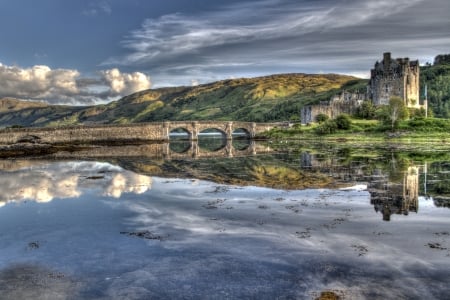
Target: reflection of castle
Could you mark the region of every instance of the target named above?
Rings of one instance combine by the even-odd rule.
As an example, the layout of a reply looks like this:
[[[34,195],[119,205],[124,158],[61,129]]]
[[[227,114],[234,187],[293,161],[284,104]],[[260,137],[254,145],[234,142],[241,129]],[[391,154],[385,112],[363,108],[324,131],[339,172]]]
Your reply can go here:
[[[419,172],[418,167],[409,167],[403,178],[402,182],[398,183],[389,182],[387,176],[380,173],[373,175],[368,185],[368,190],[371,196],[371,204],[374,205],[375,211],[381,212],[385,221],[389,221],[392,214],[401,214],[408,215],[409,212],[418,212]]]
[[[388,175],[379,170],[368,177],[365,173],[362,165],[358,165],[342,166],[336,158],[322,158],[303,151],[300,163],[303,169],[315,172],[327,173],[339,182],[344,183],[367,182],[367,189],[371,197],[371,203],[374,207],[375,211],[383,213],[383,220],[389,221],[392,214],[400,214],[407,215],[411,212],[418,212],[419,182],[419,167],[413,166],[408,168],[404,173],[402,179],[398,182],[394,182],[390,180]]]

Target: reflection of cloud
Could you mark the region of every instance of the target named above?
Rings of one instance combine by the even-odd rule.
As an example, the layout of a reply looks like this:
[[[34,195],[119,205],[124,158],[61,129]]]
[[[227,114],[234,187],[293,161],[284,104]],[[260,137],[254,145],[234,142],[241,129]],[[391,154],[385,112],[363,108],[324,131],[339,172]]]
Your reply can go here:
[[[49,202],[56,198],[76,198],[80,196],[85,189],[98,189],[100,194],[118,198],[124,193],[142,194],[150,189],[152,182],[150,177],[133,173],[112,165],[104,163],[86,162],[63,162],[59,163],[37,163],[39,164],[16,169],[13,168],[14,171],[0,171],[0,189],[2,192],[0,195],[0,207],[9,202],[13,202],[30,200],[42,203]]]
[[[105,195],[111,196],[115,198],[119,198],[125,192],[137,194],[141,194],[147,191],[151,185],[151,178],[147,176],[136,174],[130,174],[127,179],[123,174],[116,174],[112,177],[110,185],[106,189]]]
[[[424,245],[432,232],[438,232],[448,224],[448,220],[435,218],[430,222],[430,214],[393,226],[382,226],[376,215],[369,208],[369,193],[358,189],[341,191],[319,190],[283,191],[249,187],[239,189],[231,188],[223,192],[201,181],[194,187],[188,180],[162,180],[155,178],[152,193],[152,201],[134,201],[126,203],[133,214],[127,219],[127,225],[137,231],[147,230],[168,240],[151,247],[162,247],[167,255],[156,261],[139,260],[139,266],[113,280],[107,295],[125,294],[139,291],[144,298],[160,298],[160,294],[151,294],[160,283],[175,283],[177,278],[183,278],[183,282],[195,282],[196,293],[201,293],[207,289],[211,296],[218,292],[207,286],[203,286],[198,274],[208,279],[212,286],[220,282],[222,287],[234,287],[229,290],[235,293],[231,298],[259,298],[254,295],[238,294],[244,290],[236,286],[252,287],[259,291],[268,286],[276,286],[283,294],[282,298],[310,298],[310,289],[325,290],[342,290],[356,299],[371,299],[375,294],[377,299],[404,298],[408,295],[418,299],[430,298],[431,286],[443,291],[443,277],[448,274],[446,266],[442,266],[442,255],[436,252],[432,253]],[[168,284],[165,291],[178,292],[175,285]],[[308,285],[293,284],[300,276]],[[282,274],[283,282],[277,281],[276,271]],[[274,290],[268,290],[266,296],[271,297]],[[434,267],[442,272],[441,277]],[[255,288],[258,282],[262,287]],[[167,292],[164,297],[171,298]]]
[[[77,186],[77,176],[73,175],[65,175],[60,174],[56,176],[50,171],[45,171],[32,168],[34,169],[24,169],[14,172],[0,173],[0,185],[2,192],[0,196],[0,202],[31,200],[42,203],[51,201],[55,198],[69,198],[78,197],[80,193]],[[54,178],[62,178],[59,180]]]

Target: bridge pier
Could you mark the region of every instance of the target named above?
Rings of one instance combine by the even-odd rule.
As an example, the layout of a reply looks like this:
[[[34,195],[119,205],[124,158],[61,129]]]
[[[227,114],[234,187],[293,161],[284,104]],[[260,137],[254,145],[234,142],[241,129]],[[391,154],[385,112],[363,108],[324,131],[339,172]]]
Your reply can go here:
[[[232,143],[232,140],[231,139],[227,139],[226,145],[226,149],[227,157],[231,157],[230,158],[234,156],[233,150],[234,150]]]
[[[191,143],[191,150],[192,152],[191,157],[193,158],[197,158],[199,154],[199,148],[197,140],[192,140]]]
[[[256,133],[256,124],[257,123],[253,122],[251,124],[251,129],[249,135],[250,133],[250,138],[253,139],[255,137]]]
[[[162,139],[166,141],[169,141],[170,137],[169,138],[170,134],[170,122],[166,122],[168,121],[164,122],[163,121],[162,132]]]
[[[199,128],[198,130],[199,125],[198,127],[198,122],[193,122],[191,123],[192,127],[192,130],[190,135],[190,139],[193,141],[197,141],[198,140]]]
[[[164,160],[165,159],[170,159],[170,155],[171,151],[170,149],[170,145],[169,143],[165,143],[161,146],[163,147],[162,151]]]
[[[233,122],[227,122],[226,125],[226,129],[225,131],[226,135],[226,139],[228,140],[232,140],[233,126]]]

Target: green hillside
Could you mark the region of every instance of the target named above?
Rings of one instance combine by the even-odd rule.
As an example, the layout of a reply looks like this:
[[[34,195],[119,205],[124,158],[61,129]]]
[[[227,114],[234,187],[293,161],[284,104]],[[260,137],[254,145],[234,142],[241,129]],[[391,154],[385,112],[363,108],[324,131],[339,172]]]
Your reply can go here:
[[[270,121],[294,120],[299,118],[300,110],[304,105],[326,100],[343,89],[350,90],[364,90],[367,81],[350,76],[331,74],[318,75],[304,74],[284,74],[253,78],[231,79],[193,87],[180,87],[153,89],[136,93],[105,105],[85,107],[54,106],[34,107],[26,107],[20,110],[0,111],[0,126],[4,127],[13,125],[32,126],[53,126],[100,123],[124,123],[147,122],[167,120],[236,120],[261,122]]]
[[[446,56],[440,55],[436,57],[434,64],[421,67],[420,74],[421,95],[423,98],[425,83],[428,88],[428,95],[429,107],[433,112],[436,117],[450,118],[450,59],[437,58]]]
[[[72,119],[74,115],[79,111],[85,109],[84,107],[49,105],[43,102],[26,101],[8,98],[0,99],[0,127],[15,126],[47,126],[53,123],[61,123],[65,120]]]

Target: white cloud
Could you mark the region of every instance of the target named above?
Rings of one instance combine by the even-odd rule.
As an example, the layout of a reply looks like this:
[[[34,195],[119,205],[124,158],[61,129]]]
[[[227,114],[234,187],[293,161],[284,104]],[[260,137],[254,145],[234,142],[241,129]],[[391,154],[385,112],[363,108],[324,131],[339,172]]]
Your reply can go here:
[[[124,96],[142,90],[150,88],[151,84],[149,76],[139,72],[125,73],[116,68],[109,70],[100,71],[98,78],[83,78],[78,70],[70,69],[52,69],[48,66],[44,65],[37,65],[27,68],[23,68],[16,66],[7,66],[0,63],[0,97],[12,97],[24,99],[42,100],[46,100],[51,103],[66,104],[90,104],[106,102],[117,99],[117,97]]]
[[[128,73],[122,73],[116,68],[104,71],[100,71],[103,76],[103,79],[109,86],[112,93],[118,95],[127,95],[132,93],[150,88],[151,84],[150,77],[140,72]]]
[[[98,2],[94,2],[90,3],[87,9],[83,10],[82,14],[86,16],[92,16],[90,17],[96,16],[100,14],[104,14],[109,15],[112,13],[112,9],[110,4],[106,1],[100,1]]]
[[[0,96],[15,96],[21,98],[31,98],[38,99],[53,98],[62,95],[73,95],[79,93],[76,82],[76,79],[80,76],[79,72],[75,70],[61,69],[52,70],[50,67],[42,65],[37,65],[30,68],[22,68],[15,66],[6,66],[0,64]]]

